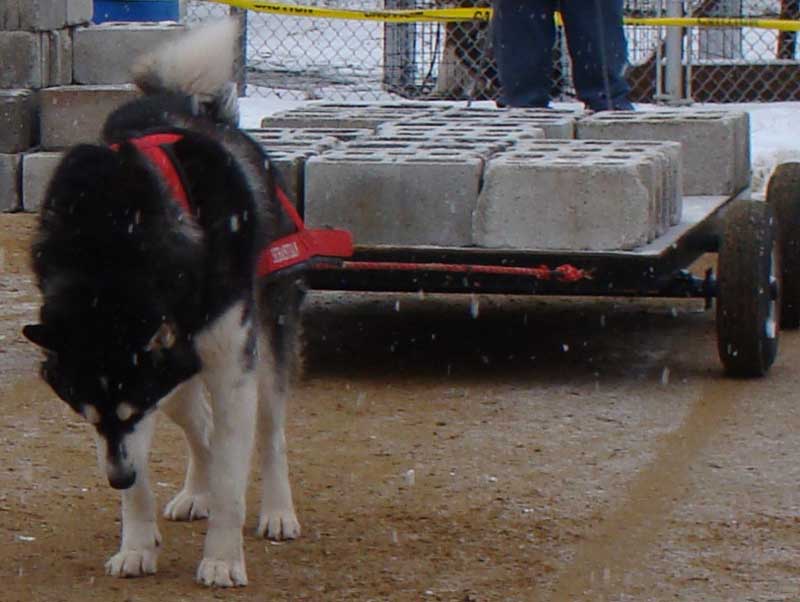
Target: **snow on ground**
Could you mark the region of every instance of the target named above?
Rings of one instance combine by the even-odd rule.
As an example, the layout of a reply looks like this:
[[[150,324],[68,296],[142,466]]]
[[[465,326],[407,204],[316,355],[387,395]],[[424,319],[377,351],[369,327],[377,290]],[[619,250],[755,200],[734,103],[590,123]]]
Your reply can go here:
[[[788,161],[800,161],[800,102],[783,102],[779,103],[762,103],[711,105],[697,105],[702,107],[729,110],[744,110],[750,114],[751,138],[752,189],[755,197],[763,195],[769,177],[776,164]],[[255,97],[246,97],[241,101],[241,117],[242,125],[247,128],[259,128],[261,119],[266,116],[281,111],[310,104],[311,101],[289,100]],[[658,110],[654,105],[636,105],[639,110]],[[474,103],[478,106],[493,106],[493,103]]]

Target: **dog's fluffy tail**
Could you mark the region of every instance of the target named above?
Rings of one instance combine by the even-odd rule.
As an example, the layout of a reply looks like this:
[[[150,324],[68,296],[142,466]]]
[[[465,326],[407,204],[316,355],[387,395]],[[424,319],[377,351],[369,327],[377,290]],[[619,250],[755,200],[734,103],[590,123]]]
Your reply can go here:
[[[193,29],[179,38],[163,45],[154,51],[139,58],[132,67],[133,80],[145,94],[172,93],[191,96],[215,119],[235,124],[238,120],[238,109],[236,88],[232,81],[239,27],[237,19],[230,18]]]

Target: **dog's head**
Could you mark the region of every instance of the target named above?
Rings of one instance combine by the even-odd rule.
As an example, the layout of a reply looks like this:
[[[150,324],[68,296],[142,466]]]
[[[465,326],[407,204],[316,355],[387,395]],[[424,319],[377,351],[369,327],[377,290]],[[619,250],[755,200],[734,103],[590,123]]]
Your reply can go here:
[[[67,155],[53,178],[42,211],[37,238],[33,247],[33,266],[44,298],[39,324],[25,326],[22,333],[46,352],[40,373],[57,395],[95,426],[109,482],[118,489],[132,486],[137,473],[128,444],[142,419],[167,393],[199,371],[199,359],[194,349],[191,324],[186,315],[196,314],[193,298],[197,295],[197,261],[190,261],[189,257],[199,242],[181,229],[163,204],[160,184],[133,149],[122,149],[118,154],[101,147],[79,147]]]
[[[41,365],[41,375],[59,397],[95,427],[101,449],[100,458],[112,487],[128,488],[135,480],[137,467],[130,452],[128,440],[135,432],[142,418],[178,385],[199,371],[199,363],[191,339],[181,332],[176,322],[170,320],[160,321],[161,315],[143,319],[144,313],[134,315],[111,307],[108,311],[71,313],[69,320],[45,318],[41,324],[24,326],[24,335],[45,350],[45,358]],[[45,305],[43,316],[53,312]]]

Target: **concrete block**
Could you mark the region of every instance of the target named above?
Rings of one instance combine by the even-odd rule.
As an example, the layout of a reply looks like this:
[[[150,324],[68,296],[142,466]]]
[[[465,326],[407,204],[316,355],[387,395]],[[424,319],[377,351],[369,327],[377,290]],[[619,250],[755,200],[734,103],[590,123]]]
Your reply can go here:
[[[474,243],[482,247],[548,250],[623,250],[632,249],[650,242],[662,217],[658,202],[663,194],[663,163],[651,157],[633,152],[621,152],[622,145],[607,143],[584,144],[578,141],[541,142],[540,148],[502,153],[490,159],[484,177],[484,185],[477,204],[474,221]]]
[[[20,29],[20,0],[0,0],[0,30],[16,30]]]
[[[681,142],[683,151],[683,195],[732,195],[747,187],[750,181],[749,117],[745,112],[692,109],[676,109],[653,112],[602,112],[580,119],[577,125],[577,138],[582,139],[655,140]]]
[[[0,90],[0,153],[17,153],[33,146],[36,142],[37,129],[36,114],[36,98],[34,93],[29,90]]]
[[[104,122],[108,115],[122,104],[137,97],[139,93],[133,85],[112,85],[110,86],[62,86],[40,90],[40,110],[41,146],[46,150],[59,150],[83,142],[97,142]]]
[[[373,133],[373,129],[361,128],[291,128],[275,127],[273,128],[262,128],[246,130],[249,134],[261,142],[274,141],[285,143],[311,144],[316,147],[317,141],[325,141],[325,145],[330,142],[349,141],[366,137]]]
[[[2,153],[0,156],[0,212],[16,211],[20,209],[20,154],[10,154]]]
[[[92,18],[94,9],[94,4],[93,0],[67,0],[67,8],[66,13],[67,25],[73,26],[85,24],[90,22]]]
[[[472,123],[489,124],[496,127],[502,124],[515,129],[520,134],[528,130],[537,128],[543,130],[547,139],[571,139],[575,137],[575,125],[578,118],[581,114],[580,110],[532,108],[517,108],[497,109],[478,107],[456,107],[445,110],[441,117],[447,120],[457,127]]]
[[[264,118],[261,123],[262,128],[284,127],[297,128],[310,128],[367,129],[373,130],[383,123],[405,119],[416,116],[427,117],[440,113],[444,109],[425,103],[368,103],[344,104],[330,103],[311,105],[283,112]]]
[[[305,192],[305,221],[311,227],[335,226],[350,230],[357,244],[464,246],[470,244],[472,215],[480,189],[484,160],[479,154],[445,144],[416,145],[411,143],[369,140],[353,142],[346,146],[309,159],[306,165]]]
[[[74,33],[74,61],[73,74],[75,83],[84,84],[116,84],[131,82],[130,66],[137,57],[178,36],[185,29],[182,25],[174,23],[137,23],[108,23],[77,28]]]
[[[38,33],[23,31],[0,31],[0,57],[2,57],[2,68],[0,68],[0,88],[40,88],[43,84],[41,37]]]
[[[41,207],[51,179],[64,154],[60,152],[37,152],[25,154],[22,160],[22,208],[26,211],[38,211]]]
[[[41,32],[42,79],[44,87],[68,85],[72,83],[73,71],[73,43],[71,31],[67,29]]]
[[[543,129],[532,127],[520,128],[517,124],[511,123],[487,121],[483,122],[473,121],[466,123],[450,121],[444,118],[433,118],[431,119],[417,119],[410,122],[396,122],[384,124],[378,127],[376,132],[378,136],[419,139],[426,139],[431,142],[444,141],[458,141],[467,142],[471,140],[486,143],[494,140],[501,149],[511,144],[515,144],[522,140],[540,140],[546,137]]]
[[[70,25],[88,22],[92,16],[93,4],[92,0],[0,0],[0,29],[9,30],[45,31],[61,29]]]

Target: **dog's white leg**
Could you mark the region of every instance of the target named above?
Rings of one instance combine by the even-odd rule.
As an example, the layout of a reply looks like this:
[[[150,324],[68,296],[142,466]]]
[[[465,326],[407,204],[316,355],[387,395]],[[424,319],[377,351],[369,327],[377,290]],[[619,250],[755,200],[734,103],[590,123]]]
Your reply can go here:
[[[247,585],[247,578],[244,559],[242,528],[245,516],[245,495],[255,430],[257,389],[255,371],[255,345],[252,341],[252,327],[249,321],[243,321],[243,307],[238,303],[219,319],[208,331],[197,337],[197,347],[205,364],[203,374],[209,392],[213,419],[213,429],[210,442],[211,454],[209,468],[210,490],[210,512],[203,559],[198,569],[197,580],[204,585],[225,587]]]
[[[285,432],[286,402],[288,387],[285,362],[280,365],[276,362],[268,342],[262,338],[259,342],[259,366],[258,373],[259,413],[258,430],[261,440],[260,453],[263,488],[257,535],[271,539],[294,539],[300,536],[301,529],[295,513],[288,473],[288,467]]]
[[[156,522],[155,500],[149,484],[147,460],[156,417],[151,413],[140,421],[133,432],[125,437],[125,445],[130,459],[136,470],[136,478],[134,485],[122,492],[122,540],[119,552],[110,558],[105,566],[107,574],[120,577],[136,577],[157,572],[158,549],[162,540]]]
[[[198,376],[184,384],[159,406],[162,411],[184,431],[189,451],[187,471],[183,489],[165,506],[164,517],[176,521],[186,521],[207,518],[209,513],[209,478],[208,473],[210,457],[209,445],[212,428],[211,410],[206,397],[203,382]]]

